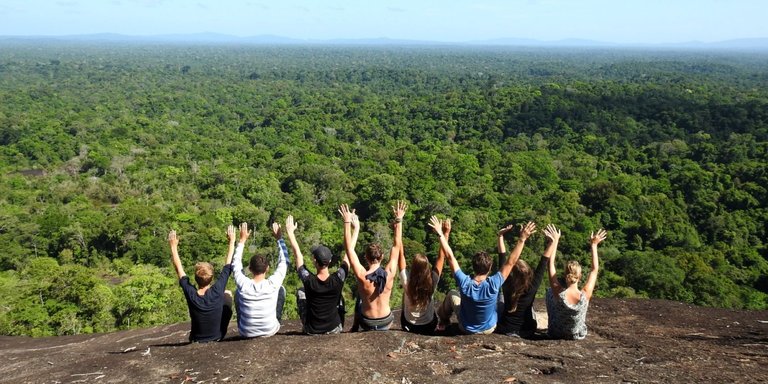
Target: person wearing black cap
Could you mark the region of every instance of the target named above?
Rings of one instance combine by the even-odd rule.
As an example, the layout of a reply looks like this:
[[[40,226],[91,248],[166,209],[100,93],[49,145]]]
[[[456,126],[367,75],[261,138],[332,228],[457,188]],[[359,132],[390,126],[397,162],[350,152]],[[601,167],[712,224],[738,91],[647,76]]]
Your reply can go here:
[[[304,264],[303,256],[296,240],[295,233],[297,226],[293,216],[289,215],[286,220],[286,231],[294,254],[296,258],[296,268],[303,285],[297,292],[297,307],[303,326],[304,332],[308,334],[328,334],[339,333],[343,330],[344,316],[344,304],[342,294],[345,279],[349,272],[349,263],[346,253],[342,263],[336,272],[332,274],[328,270],[333,258],[332,251],[323,245],[314,246],[311,250],[317,274],[310,272]],[[359,231],[359,223],[356,219],[354,238],[355,242]]]

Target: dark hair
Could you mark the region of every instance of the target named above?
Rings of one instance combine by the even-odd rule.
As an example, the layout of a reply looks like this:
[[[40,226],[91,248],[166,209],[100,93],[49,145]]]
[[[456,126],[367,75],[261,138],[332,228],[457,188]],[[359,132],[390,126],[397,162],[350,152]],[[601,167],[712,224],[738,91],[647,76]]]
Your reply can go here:
[[[483,251],[480,251],[475,254],[472,260],[472,264],[473,270],[475,275],[480,275],[487,274],[490,272],[492,264],[492,260],[488,253]]]
[[[264,274],[266,271],[269,265],[265,257],[259,255],[255,255],[250,258],[249,267],[250,271],[255,275]]]
[[[508,280],[511,280],[511,284],[506,284],[503,286],[504,296],[504,301],[509,313],[512,313],[516,311],[518,302],[521,296],[525,294],[530,289],[533,277],[533,273],[529,265],[524,260],[519,259],[515,265],[510,276],[509,275]]]
[[[434,286],[430,265],[428,260],[423,254],[415,254],[408,278],[407,287],[408,295],[411,302],[416,308],[424,308],[430,304]]]
[[[368,245],[365,252],[365,257],[368,262],[379,262],[382,260],[383,256],[380,244],[373,243]]]

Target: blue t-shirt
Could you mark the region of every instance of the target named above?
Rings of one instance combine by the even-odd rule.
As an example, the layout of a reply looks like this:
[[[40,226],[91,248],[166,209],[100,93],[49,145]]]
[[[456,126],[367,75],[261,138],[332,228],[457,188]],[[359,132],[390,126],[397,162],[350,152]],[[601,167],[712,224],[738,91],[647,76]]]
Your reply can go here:
[[[455,279],[461,295],[461,302],[459,314],[459,320],[465,331],[469,333],[476,333],[485,331],[495,326],[497,322],[497,318],[496,305],[498,294],[503,283],[503,278],[500,271],[488,277],[482,282],[478,284],[470,277],[465,274],[460,270],[456,270]]]

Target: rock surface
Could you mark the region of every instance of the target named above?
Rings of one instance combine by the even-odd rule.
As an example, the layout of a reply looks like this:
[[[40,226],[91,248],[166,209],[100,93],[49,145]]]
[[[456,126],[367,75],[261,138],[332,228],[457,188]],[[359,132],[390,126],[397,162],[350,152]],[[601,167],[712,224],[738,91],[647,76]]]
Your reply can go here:
[[[187,344],[188,323],[103,334],[42,338],[0,337],[0,382],[7,383],[303,383],[343,382],[348,383],[574,383],[768,382],[768,311],[738,311],[701,307],[661,300],[593,299],[588,315],[589,336],[583,341],[525,340],[499,335],[475,336],[420,336],[396,330],[387,332],[345,333],[339,335],[307,336],[300,334],[300,323],[287,320],[279,334],[269,338],[238,340],[236,326],[232,321],[228,338],[221,343]],[[543,311],[542,302],[537,301],[537,311]]]

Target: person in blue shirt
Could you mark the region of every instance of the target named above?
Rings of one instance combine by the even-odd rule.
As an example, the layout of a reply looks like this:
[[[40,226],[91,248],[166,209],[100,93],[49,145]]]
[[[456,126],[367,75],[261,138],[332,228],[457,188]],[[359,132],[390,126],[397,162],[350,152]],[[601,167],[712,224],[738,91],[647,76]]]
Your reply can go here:
[[[441,246],[446,256],[454,276],[458,289],[449,291],[438,311],[439,322],[437,330],[444,330],[449,323],[453,312],[457,314],[458,324],[460,331],[467,334],[490,334],[495,330],[497,319],[496,305],[498,294],[503,283],[510,273],[521,254],[526,241],[536,230],[536,223],[530,222],[521,227],[520,236],[516,245],[510,253],[506,262],[497,273],[490,275],[493,259],[485,252],[479,252],[474,255],[472,262],[474,276],[468,276],[462,271],[442,230],[442,221],[435,216],[431,216],[430,225],[439,237]],[[512,228],[508,225],[507,231]]]

